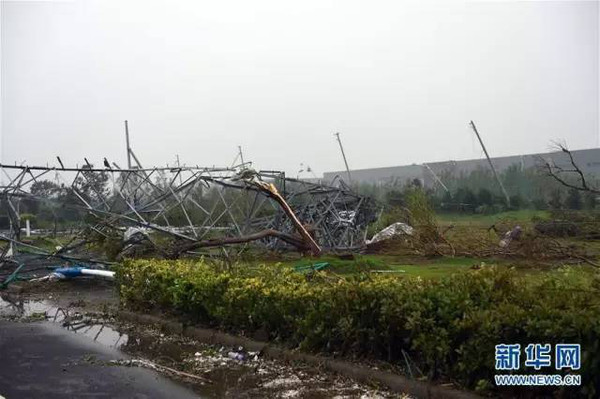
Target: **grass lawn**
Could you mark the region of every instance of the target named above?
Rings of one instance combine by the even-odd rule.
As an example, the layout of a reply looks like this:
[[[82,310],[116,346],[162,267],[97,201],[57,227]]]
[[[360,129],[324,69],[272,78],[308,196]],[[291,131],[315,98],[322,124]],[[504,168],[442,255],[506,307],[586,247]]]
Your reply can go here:
[[[56,246],[61,246],[65,245],[71,241],[73,237],[72,235],[66,235],[64,236],[59,236],[54,238],[47,236],[33,236],[29,238],[23,237],[23,241],[30,244],[35,246],[46,250],[52,252],[56,250]]]
[[[405,257],[386,255],[359,255],[352,259],[342,259],[330,256],[326,256],[316,259],[305,258],[281,262],[292,267],[301,267],[326,262],[330,265],[324,271],[344,275],[349,275],[361,272],[384,273],[400,276],[410,275],[419,276],[426,278],[433,278],[467,271],[474,265],[480,265],[482,260],[464,257],[448,258],[435,258],[431,259],[416,257]]]
[[[523,224],[531,223],[532,218],[547,219],[551,218],[549,211],[523,209],[525,210],[508,211],[494,214],[471,214],[443,213],[437,214],[437,219],[440,224],[446,225],[450,224],[459,225],[472,225],[486,228],[500,221],[508,221],[517,222]]]
[[[494,265],[502,267],[514,267],[517,272],[524,275],[535,275],[550,272],[556,269],[561,263],[541,263],[534,260],[486,259],[467,257],[453,257],[426,258],[414,256],[375,255],[358,255],[353,259],[342,259],[332,256],[324,256],[320,258],[302,258],[293,260],[277,261],[254,261],[258,263],[265,263],[274,265],[280,263],[292,267],[301,267],[325,262],[330,265],[323,269],[327,272],[347,276],[361,272],[379,273],[401,277],[406,276],[419,276],[423,278],[438,278],[458,273],[463,273],[483,265],[483,267]],[[592,269],[588,266],[573,266],[587,269]]]

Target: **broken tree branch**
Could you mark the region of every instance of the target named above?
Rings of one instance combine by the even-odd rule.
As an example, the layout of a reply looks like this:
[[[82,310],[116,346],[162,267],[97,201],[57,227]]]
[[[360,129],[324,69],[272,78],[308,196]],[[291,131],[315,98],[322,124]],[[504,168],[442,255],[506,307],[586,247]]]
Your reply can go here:
[[[292,209],[281,195],[273,184],[262,182],[254,182],[255,185],[260,188],[278,203],[294,225],[296,229],[310,248],[314,256],[319,256],[322,250],[311,235],[308,232],[299,220]]]
[[[185,252],[201,248],[238,244],[254,241],[270,237],[276,237],[289,244],[294,246],[300,250],[305,251],[310,249],[302,239],[272,229],[268,229],[257,233],[239,237],[232,237],[217,239],[212,239],[187,243],[180,246],[172,252],[171,256],[175,258]]]
[[[555,143],[559,150],[566,154],[573,169],[565,169],[547,160],[543,160],[544,167],[547,173],[547,175],[553,178],[561,184],[566,187],[581,191],[590,192],[596,194],[600,194],[600,189],[592,187],[589,185],[583,172],[575,161],[572,152],[564,145],[559,143]],[[567,181],[564,176],[570,173],[571,174],[575,174],[578,180],[577,184]]]

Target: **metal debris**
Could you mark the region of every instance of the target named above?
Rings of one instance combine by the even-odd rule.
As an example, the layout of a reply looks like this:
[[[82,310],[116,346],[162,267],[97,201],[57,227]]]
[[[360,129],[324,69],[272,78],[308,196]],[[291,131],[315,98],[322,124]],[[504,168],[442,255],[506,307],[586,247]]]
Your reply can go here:
[[[227,253],[226,247],[235,246],[234,251],[241,252],[251,243],[270,250],[294,249],[318,255],[323,251],[355,251],[364,245],[367,225],[376,218],[377,210],[374,200],[358,195],[340,180],[337,188],[285,177],[285,173],[276,171],[253,171],[244,164],[229,168],[180,167],[172,168],[143,168],[136,157],[137,166],[127,169],[111,168],[99,169],[86,162],[86,166],[77,168],[0,165],[0,169],[11,180],[0,187],[0,197],[2,208],[10,223],[9,234],[0,234],[0,240],[8,243],[0,262],[8,255],[11,248],[32,250],[42,256],[58,257],[65,260],[100,262],[96,259],[81,258],[71,254],[73,249],[81,247],[94,236],[98,239],[119,238],[128,245],[138,245],[143,242],[165,257],[175,258],[187,254],[209,254],[212,247]],[[49,204],[78,213],[87,223],[68,244],[49,251],[21,241],[21,206],[25,201]],[[32,184],[54,176],[56,190],[61,194],[43,195],[31,193]]]

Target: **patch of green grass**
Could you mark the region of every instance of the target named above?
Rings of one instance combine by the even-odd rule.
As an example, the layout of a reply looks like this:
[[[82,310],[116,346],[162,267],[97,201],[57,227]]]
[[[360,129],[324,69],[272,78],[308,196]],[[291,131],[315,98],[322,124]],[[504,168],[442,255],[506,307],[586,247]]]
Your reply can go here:
[[[469,269],[469,267],[464,265],[457,266],[455,265],[412,265],[408,264],[404,265],[400,264],[401,265],[392,265],[390,269],[400,272],[404,275],[418,276],[424,278],[438,278],[459,272],[463,272]]]
[[[359,255],[351,259],[342,259],[332,256],[326,256],[316,259],[300,259],[295,261],[273,262],[293,267],[300,267],[323,262],[327,262],[330,266],[323,270],[326,272],[344,275],[349,275],[364,272],[381,272],[399,276],[406,275],[420,276],[425,278],[434,277],[438,277],[468,270],[473,265],[480,264],[481,260],[467,257],[425,259],[416,257],[404,257],[385,255]]]
[[[488,227],[500,221],[512,221],[524,224],[531,222],[532,218],[547,219],[551,218],[549,211],[522,209],[524,210],[509,211],[493,214],[470,214],[446,213],[438,214],[437,217],[438,221],[442,224],[467,225],[476,225]]]
[[[29,238],[24,237],[24,241],[30,240],[31,244],[51,252],[56,250],[56,246],[64,246],[72,240],[73,236],[69,235],[56,237],[46,236],[33,236]]]
[[[469,257],[448,257],[426,258],[414,256],[376,255],[359,255],[351,259],[343,259],[333,256],[326,256],[319,258],[303,258],[295,260],[279,261],[271,261],[267,262],[258,260],[256,265],[260,264],[279,265],[292,267],[305,266],[326,262],[331,265],[323,270],[326,273],[348,276],[360,273],[382,274],[399,277],[408,276],[417,276],[428,279],[432,278],[436,279],[454,274],[467,272],[472,269],[483,268],[491,266],[510,267],[515,269],[516,273],[523,275],[533,275],[550,273],[556,269],[556,265],[526,260],[488,259]]]
[[[438,258],[426,260],[416,260],[391,259],[387,264],[390,270],[402,270],[406,275],[419,276],[423,278],[437,278],[457,273],[462,273],[468,271],[472,266],[481,264],[481,260],[467,257],[458,257],[452,258],[448,257],[446,258]]]

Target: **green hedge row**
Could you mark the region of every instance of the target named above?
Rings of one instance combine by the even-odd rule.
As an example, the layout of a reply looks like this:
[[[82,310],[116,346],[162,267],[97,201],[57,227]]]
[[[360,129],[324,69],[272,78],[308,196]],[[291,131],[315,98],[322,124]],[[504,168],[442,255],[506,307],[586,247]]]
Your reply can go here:
[[[375,358],[404,366],[403,350],[433,379],[449,379],[471,389],[493,390],[495,344],[520,343],[523,348],[530,343],[580,343],[582,350],[582,387],[535,389],[540,394],[552,392],[559,395],[599,397],[600,390],[600,275],[571,268],[535,277],[521,277],[511,270],[490,267],[437,280],[423,280],[419,278],[359,275],[346,279],[337,279],[320,272],[312,276],[305,276],[283,267],[263,266],[251,270],[240,267],[228,272],[218,271],[202,261],[127,260],[117,271],[123,305],[131,308],[173,310],[198,322],[246,334],[257,331],[268,332],[270,339],[309,350]],[[556,374],[553,368],[543,373]]]

